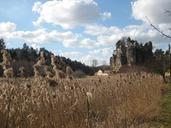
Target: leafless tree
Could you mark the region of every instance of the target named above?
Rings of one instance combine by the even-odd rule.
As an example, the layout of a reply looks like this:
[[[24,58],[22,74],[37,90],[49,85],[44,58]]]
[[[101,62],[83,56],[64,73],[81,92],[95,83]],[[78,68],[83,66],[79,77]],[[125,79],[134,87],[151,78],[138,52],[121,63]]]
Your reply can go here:
[[[95,67],[96,67],[98,63],[97,59],[93,59],[92,62],[92,66]]]
[[[169,35],[168,35],[162,31],[153,24],[151,22],[147,16],[146,17],[146,18],[149,24],[157,31],[162,35],[165,37],[169,38],[170,40],[171,38],[171,36]],[[171,29],[170,27],[169,29]]]

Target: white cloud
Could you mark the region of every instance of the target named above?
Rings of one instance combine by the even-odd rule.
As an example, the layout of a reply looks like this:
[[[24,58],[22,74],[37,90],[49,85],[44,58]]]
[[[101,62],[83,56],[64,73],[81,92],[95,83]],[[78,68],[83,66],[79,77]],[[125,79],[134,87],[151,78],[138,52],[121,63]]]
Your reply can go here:
[[[85,48],[91,48],[89,49],[93,48],[98,47],[98,43],[96,41],[89,38],[86,38],[80,41],[80,47]]]
[[[154,0],[137,0],[133,2],[132,3],[132,14],[135,19],[144,21],[145,22],[148,20],[144,17],[148,17],[153,23],[160,24],[167,24],[171,22],[171,16],[168,16],[168,14],[166,14],[166,10],[170,10],[171,5],[171,1],[169,0],[156,0],[158,1]]]
[[[89,50],[90,51],[83,53],[85,52],[75,51],[62,51],[58,54],[61,56],[65,56],[63,57],[69,58],[73,60],[76,60],[91,66],[92,64],[92,60],[95,59],[98,61],[98,65],[100,65],[104,64],[105,61],[105,64],[109,64],[109,58],[112,54],[113,51],[112,48],[105,47],[107,48],[101,48]]]
[[[16,39],[21,40],[28,43],[34,47],[38,47],[40,44],[52,42],[57,43],[61,43],[66,47],[71,47],[72,45],[76,46],[79,42],[78,37],[80,36],[77,34],[75,34],[70,31],[63,32],[55,31],[57,30],[48,31],[45,29],[39,29],[32,31],[14,31],[13,32],[14,28],[9,26],[9,24],[5,25],[4,24],[6,23],[0,23],[0,38],[5,38],[3,39],[9,40]],[[11,23],[12,25],[14,24],[12,23]],[[4,27],[1,27],[2,26]]]
[[[39,30],[31,31],[18,31],[7,34],[8,37],[11,38],[15,38],[23,40],[31,44],[32,45],[40,45],[40,44],[52,42],[57,43],[64,43],[62,44],[66,47],[69,47],[73,45],[77,45],[75,44],[78,43],[78,38],[77,40],[78,35],[73,33],[69,31],[65,32],[59,32],[55,30],[49,31],[48,31],[44,29],[37,29]]]
[[[28,42],[33,42],[37,44],[40,44],[45,42],[48,38],[47,36],[48,36],[45,30],[43,29],[39,29],[35,31],[18,31],[11,33],[11,37],[14,38],[18,38],[24,40]]]
[[[164,38],[156,31],[149,26],[145,25],[131,25],[121,29],[114,26],[110,27],[100,26],[95,26],[90,28],[92,29],[88,30],[88,28],[87,28],[86,33],[91,35],[92,31],[92,35],[96,37],[95,39],[83,37],[83,35],[71,32],[72,31],[63,32],[59,32],[55,30],[51,31],[48,31],[44,29],[39,29],[35,31],[18,31],[10,33],[6,33],[6,37],[11,38],[18,38],[35,45],[35,44],[39,45],[40,44],[51,42],[60,43],[62,43],[64,47],[73,48],[85,48],[92,49],[102,47],[114,47],[115,43],[120,39],[123,37],[128,37],[128,36],[139,41],[144,42],[151,41],[155,43],[166,43],[170,42]],[[162,28],[164,29],[166,27],[161,25],[161,30]],[[171,34],[170,30],[169,32],[168,30],[168,34]]]
[[[161,44],[163,43],[167,43],[170,41],[162,37],[158,32],[153,29],[148,25],[144,24],[145,25],[130,25],[122,29],[115,26],[106,27],[101,25],[87,26],[84,33],[91,35],[93,38],[84,37],[84,35],[80,34],[74,33],[71,31],[64,31],[64,32],[53,30],[49,31],[45,29],[39,29],[32,31],[14,31],[16,27],[13,27],[13,29],[4,29],[9,31],[4,31],[0,33],[0,37],[2,37],[6,39],[19,39],[24,41],[30,43],[31,46],[37,47],[41,44],[50,42],[59,43],[63,44],[64,47],[71,48],[80,48],[97,49],[101,47],[114,47],[116,42],[120,39],[125,36],[129,36],[134,39],[144,42],[151,41],[155,43]],[[166,30],[167,26],[164,24],[160,24],[159,26],[162,30]],[[168,30],[167,33],[171,35],[171,31]],[[15,26],[14,23],[9,23],[14,25]]]
[[[165,38],[159,33],[149,25],[147,24],[144,24],[140,25],[129,25],[124,28],[119,28],[115,26],[106,27],[101,25],[87,26],[85,30],[85,33],[96,37],[96,46],[110,46],[114,45],[117,41],[123,37],[130,37],[139,41],[144,42],[151,41],[154,43],[162,44],[163,43],[170,43],[168,42],[170,41]],[[163,24],[160,24],[159,27],[159,29],[163,31],[169,35],[171,35],[171,31],[169,31],[167,25]]]
[[[148,24],[144,23],[141,24],[143,25],[129,25],[123,28],[121,28],[114,26],[106,27],[102,25],[95,24],[91,25],[90,24],[86,24],[84,33],[92,36],[96,38],[90,38],[84,37],[82,40],[78,35],[74,37],[76,38],[69,38],[71,39],[65,41],[64,46],[67,47],[73,47],[92,48],[97,48],[101,46],[112,46],[120,39],[125,36],[129,36],[133,38],[142,42],[152,41],[155,43],[167,43],[170,41],[163,37],[155,30]],[[50,16],[55,17],[54,15],[58,13],[57,12],[61,11],[63,15],[60,17],[61,15],[57,15],[56,20],[52,20],[49,22],[56,24],[61,25],[64,27],[71,27],[71,28],[77,25],[79,25],[83,23],[88,23],[88,21],[94,21],[88,19],[92,19],[87,17],[87,14],[89,13],[90,18],[93,14],[96,17],[106,18],[104,17],[110,18],[112,14],[108,12],[100,13],[99,14],[98,5],[94,0],[63,0],[59,1],[53,0],[54,1],[49,1],[42,4],[39,2],[34,4],[33,10],[38,12],[39,14],[40,12],[40,18],[39,16],[40,21],[46,20],[47,23],[48,19],[43,18],[44,13],[50,14]],[[145,22],[146,22],[145,16],[147,16],[152,22],[157,23],[159,24],[156,26],[170,36],[171,32],[168,28],[170,28],[171,24],[171,17],[167,16],[165,13],[165,9],[169,9],[171,2],[170,0],[160,0],[157,2],[154,0],[137,0],[133,2],[132,3],[132,14],[136,20],[141,20]],[[53,10],[52,12],[48,10],[49,6]],[[56,7],[58,7],[58,10],[56,10]],[[80,11],[76,10],[80,8]],[[64,22],[60,22],[58,21],[63,21],[64,19]],[[66,13],[66,10],[70,10],[68,11]],[[85,12],[83,11],[88,10]],[[86,7],[86,9],[83,8]]]
[[[53,1],[48,1],[44,3],[36,2],[34,4],[32,11],[36,12],[40,15],[36,22],[32,22],[36,25],[39,25],[44,22],[62,26],[64,28],[70,29],[75,27],[78,26],[93,23],[97,20],[101,18],[104,19],[111,18],[111,13],[109,12],[100,13],[98,5],[94,0],[51,0]]]
[[[18,39],[28,43],[32,46],[35,47],[39,47],[39,45],[46,43],[52,42],[56,43],[60,43],[63,44],[64,47],[73,48],[77,47],[78,48],[93,48],[97,45],[95,41],[87,38],[83,38],[82,40],[81,34],[74,33],[70,31],[60,32],[55,30],[49,31],[45,29],[39,29],[32,31],[11,31],[14,29],[4,29],[5,28],[11,28],[9,27],[4,27],[4,25],[3,25],[3,29],[1,29],[0,28],[1,33],[0,34],[0,38],[3,38],[7,40]],[[2,24],[1,22],[0,24]],[[12,22],[11,24],[13,24]]]
[[[110,35],[112,33],[120,33],[121,29],[115,26],[106,27],[102,25],[96,25],[98,24],[94,25],[87,25],[85,28],[85,29],[84,33],[89,34],[94,36],[105,35]]]
[[[82,56],[82,58],[80,58],[81,62],[82,62],[86,64],[91,66],[92,64],[92,60],[95,59],[98,61],[98,65],[100,65],[104,64],[104,62],[107,64],[109,64],[109,58],[112,54],[113,50],[112,48],[105,47],[107,48],[101,48],[89,51],[88,54]]]
[[[9,22],[1,22],[0,25],[0,32],[8,32],[15,31],[16,27],[17,26],[13,23]]]
[[[101,14],[101,16],[103,20],[110,19],[112,16],[113,15],[109,12],[105,12]]]
[[[143,21],[144,26],[146,26],[147,30],[144,31],[143,28],[140,28],[141,31],[138,32],[140,32],[137,38],[143,40],[147,39],[153,41],[154,41],[161,44],[162,43],[168,43],[169,40],[157,32],[156,30],[149,26],[149,24],[150,24],[148,20],[160,30],[166,34],[169,35],[171,35],[171,31],[169,30],[171,26],[171,14],[170,16],[167,12],[166,14],[166,10],[170,10],[171,5],[171,1],[169,0],[157,0],[159,1],[153,0],[137,0],[133,2],[132,3],[132,13],[133,17],[137,20],[139,20]],[[147,27],[148,25],[148,29]]]
[[[69,58],[73,60],[78,60],[83,54],[81,52],[75,51],[68,52],[64,51],[62,51],[58,54],[61,56],[65,56],[63,57]]]
[[[37,2],[35,2],[33,8],[32,6],[32,11],[35,12],[40,13],[42,9],[41,6],[41,2],[39,1]]]

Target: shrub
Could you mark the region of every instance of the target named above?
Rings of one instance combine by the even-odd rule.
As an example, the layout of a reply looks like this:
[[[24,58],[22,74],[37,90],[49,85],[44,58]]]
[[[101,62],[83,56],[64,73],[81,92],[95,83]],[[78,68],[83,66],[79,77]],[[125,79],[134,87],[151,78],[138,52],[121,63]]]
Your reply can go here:
[[[82,70],[78,70],[74,72],[73,75],[75,78],[82,78],[86,77],[86,75]]]

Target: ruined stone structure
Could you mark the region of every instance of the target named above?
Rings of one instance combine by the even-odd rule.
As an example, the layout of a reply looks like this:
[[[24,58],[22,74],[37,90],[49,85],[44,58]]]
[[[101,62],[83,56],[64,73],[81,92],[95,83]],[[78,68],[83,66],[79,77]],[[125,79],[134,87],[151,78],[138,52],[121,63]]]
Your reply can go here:
[[[113,71],[113,72],[117,72],[115,73],[119,72],[119,71],[122,66],[122,65],[127,64],[129,66],[130,66],[136,63],[136,58],[135,47],[132,43],[128,42],[127,41],[125,48],[126,46],[126,52],[122,51],[122,47],[121,46],[115,50],[115,52],[111,58],[110,59],[110,64]],[[126,63],[122,61],[126,58]]]

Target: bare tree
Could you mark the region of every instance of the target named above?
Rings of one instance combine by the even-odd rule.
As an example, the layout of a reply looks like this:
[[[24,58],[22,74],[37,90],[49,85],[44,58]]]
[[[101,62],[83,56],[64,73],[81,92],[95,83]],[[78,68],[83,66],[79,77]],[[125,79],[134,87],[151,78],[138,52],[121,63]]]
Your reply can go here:
[[[162,35],[167,38],[171,39],[171,36],[166,34],[166,33],[163,32],[153,24],[151,22],[147,16],[146,17],[146,18],[149,24],[157,31]],[[168,29],[170,29],[169,27]]]
[[[171,16],[171,10],[165,9],[165,13],[170,16]]]
[[[92,62],[92,66],[95,67],[99,64],[98,63],[97,59],[93,59]]]

